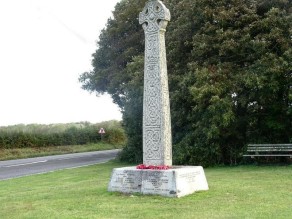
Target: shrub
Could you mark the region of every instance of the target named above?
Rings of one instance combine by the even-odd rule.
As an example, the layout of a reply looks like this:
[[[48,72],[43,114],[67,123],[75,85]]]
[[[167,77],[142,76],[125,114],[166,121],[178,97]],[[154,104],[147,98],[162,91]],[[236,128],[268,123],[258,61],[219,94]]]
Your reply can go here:
[[[101,127],[105,129],[106,133],[103,139],[106,142],[112,144],[124,144],[126,139],[125,134],[120,122],[116,121],[109,121],[96,124],[84,123],[61,124],[51,125],[20,125],[4,127],[0,127],[0,149],[16,148],[39,147],[53,146],[72,145],[81,145],[89,143],[96,143],[101,141],[100,135],[98,132]]]

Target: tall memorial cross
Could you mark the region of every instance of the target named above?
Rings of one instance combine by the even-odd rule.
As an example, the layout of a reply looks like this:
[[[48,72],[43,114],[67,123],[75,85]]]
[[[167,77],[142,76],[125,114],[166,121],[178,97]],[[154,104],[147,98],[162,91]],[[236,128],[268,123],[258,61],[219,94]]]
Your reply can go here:
[[[143,164],[148,166],[151,165],[165,165],[172,166],[172,151],[171,130],[170,109],[165,46],[165,35],[166,27],[170,18],[170,12],[160,0],[149,0],[139,16],[139,23],[142,24],[145,34],[145,57],[144,80],[143,120]],[[111,179],[109,183],[108,190],[112,192],[116,191],[124,193],[136,193],[167,196],[168,197],[181,197],[195,192],[208,190],[208,184],[202,166],[178,166],[165,170],[140,169],[135,166],[113,169]]]
[[[166,58],[165,37],[166,26],[170,20],[170,12],[160,0],[149,0],[146,4],[143,10],[139,15],[139,23],[142,24],[145,34],[145,56],[144,79],[143,115],[143,163],[146,165],[172,165],[172,146],[170,110],[168,82]]]

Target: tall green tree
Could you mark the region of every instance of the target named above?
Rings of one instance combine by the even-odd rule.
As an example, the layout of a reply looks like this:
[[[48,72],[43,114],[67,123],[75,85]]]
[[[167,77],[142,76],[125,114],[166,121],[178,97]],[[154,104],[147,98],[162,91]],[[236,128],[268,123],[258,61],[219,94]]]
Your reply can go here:
[[[167,28],[166,39],[173,136],[174,161],[178,164],[197,164],[212,165],[220,163],[232,164],[238,162],[246,144],[251,142],[260,143],[266,142],[273,143],[291,142],[292,124],[292,93],[291,89],[292,79],[292,39],[291,18],[292,10],[291,1],[285,0],[211,0],[165,0],[164,2],[171,12],[172,19]],[[138,14],[143,8],[146,1],[122,0],[115,9],[113,18],[108,20],[107,26],[100,35],[97,49],[93,56],[93,71],[85,73],[80,77],[84,89],[94,92],[111,94],[114,100],[122,108],[124,125],[128,136],[128,144],[121,158],[135,162],[142,162],[142,117],[144,33],[138,22]]]
[[[291,50],[292,46],[291,37],[291,2],[285,1],[280,2],[264,1],[236,1],[207,1],[202,0],[197,3],[198,8],[202,25],[193,37],[192,61],[188,63],[188,71],[185,84],[189,89],[188,95],[194,99],[186,104],[193,106],[189,123],[193,124],[193,130],[181,142],[181,148],[187,147],[191,152],[195,161],[202,159],[211,158],[215,162],[236,163],[245,145],[250,142],[267,143],[281,143],[290,141],[292,131],[291,126],[291,97],[289,100],[289,91],[291,94],[291,67],[292,61]],[[200,158],[203,153],[208,157]],[[197,159],[194,154],[198,154]]]

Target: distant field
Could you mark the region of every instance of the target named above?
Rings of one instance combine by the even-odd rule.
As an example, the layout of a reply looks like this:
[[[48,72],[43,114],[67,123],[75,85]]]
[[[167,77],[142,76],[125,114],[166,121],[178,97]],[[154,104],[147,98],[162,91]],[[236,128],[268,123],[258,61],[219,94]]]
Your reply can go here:
[[[43,156],[52,155],[64,154],[71,153],[86,152],[93,151],[106,150],[122,148],[122,145],[104,143],[100,142],[101,143],[96,143],[81,145],[58,146],[50,146],[38,148],[26,148],[4,149],[0,149],[0,160],[5,160],[16,159],[27,158]]]
[[[74,169],[67,170],[4,181],[0,181],[0,211],[1,219],[26,218],[96,218],[139,218],[181,218],[186,219],[225,218],[291,218],[292,212],[292,189],[291,185],[292,179],[292,166],[249,166],[206,168],[205,170],[210,190],[205,192],[201,192],[178,199],[154,196],[128,195],[107,192],[107,187],[112,169],[116,167],[129,165],[115,162]]]

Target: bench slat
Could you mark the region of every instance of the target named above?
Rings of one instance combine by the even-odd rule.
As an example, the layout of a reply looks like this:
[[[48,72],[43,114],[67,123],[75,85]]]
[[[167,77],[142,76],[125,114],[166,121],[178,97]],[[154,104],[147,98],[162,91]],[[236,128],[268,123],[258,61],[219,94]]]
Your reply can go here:
[[[268,156],[277,157],[275,156],[291,157],[292,159],[292,155],[290,154],[284,154],[286,155],[280,154],[254,154],[250,155],[242,155],[245,157],[257,157]]]
[[[261,147],[252,146],[248,146],[248,148],[282,148],[291,149],[292,147],[292,146],[290,147],[285,147],[281,146],[275,147],[261,146]]]
[[[248,149],[288,149],[286,150],[292,149],[292,147],[287,148],[283,147],[248,147]]]
[[[292,147],[292,145],[259,145],[261,146],[253,145],[247,145],[250,147],[285,147],[285,148],[289,147],[287,148]]]
[[[261,151],[279,151],[284,152],[282,151],[291,152],[292,150],[292,149],[282,149],[268,148],[254,148],[250,149],[247,149],[248,152]]]
[[[248,146],[260,147],[264,146],[269,147],[280,147],[278,146],[287,147],[292,147],[292,144],[248,144]]]

